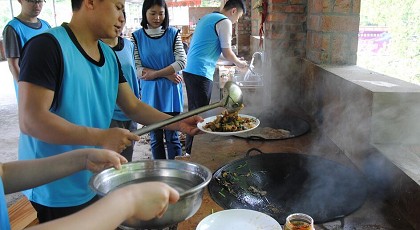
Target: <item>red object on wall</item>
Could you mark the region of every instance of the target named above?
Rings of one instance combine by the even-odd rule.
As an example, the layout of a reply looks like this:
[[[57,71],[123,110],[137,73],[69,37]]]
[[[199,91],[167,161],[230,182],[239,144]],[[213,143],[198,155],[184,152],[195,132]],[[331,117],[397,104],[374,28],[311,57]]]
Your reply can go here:
[[[261,20],[260,24],[259,33],[260,39],[259,46],[261,49],[263,45],[263,41],[262,37],[264,34],[264,24],[266,20],[268,11],[268,4],[267,0],[262,0],[262,11],[260,12],[261,16]]]
[[[166,1],[167,6],[170,7],[186,7],[184,6],[193,7],[197,7],[201,5],[201,0],[168,0],[170,1]]]

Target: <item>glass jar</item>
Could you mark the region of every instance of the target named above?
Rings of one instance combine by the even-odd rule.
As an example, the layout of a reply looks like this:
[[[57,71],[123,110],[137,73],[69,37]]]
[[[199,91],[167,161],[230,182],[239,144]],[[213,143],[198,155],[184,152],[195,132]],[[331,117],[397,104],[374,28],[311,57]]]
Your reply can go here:
[[[284,226],[284,230],[314,230],[313,218],[308,215],[301,213],[290,214],[286,219],[286,222]]]

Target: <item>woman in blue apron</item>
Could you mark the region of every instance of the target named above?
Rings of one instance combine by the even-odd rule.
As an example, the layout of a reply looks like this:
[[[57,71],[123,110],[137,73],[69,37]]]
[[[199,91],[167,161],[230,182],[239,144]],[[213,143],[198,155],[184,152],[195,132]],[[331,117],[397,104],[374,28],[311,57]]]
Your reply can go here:
[[[132,38],[135,45],[135,59],[137,70],[137,75],[140,79],[141,96],[141,100],[146,103],[162,112],[175,116],[183,111],[183,103],[182,78],[178,73],[185,67],[186,61],[186,56],[180,34],[178,29],[169,26],[169,16],[167,6],[164,0],[145,0],[143,4],[142,15],[141,29],[134,32]],[[151,146],[152,154],[154,159],[172,159],[182,154],[182,148],[177,131],[158,129],[150,133],[151,137]],[[164,139],[165,139],[168,155],[166,158]]]

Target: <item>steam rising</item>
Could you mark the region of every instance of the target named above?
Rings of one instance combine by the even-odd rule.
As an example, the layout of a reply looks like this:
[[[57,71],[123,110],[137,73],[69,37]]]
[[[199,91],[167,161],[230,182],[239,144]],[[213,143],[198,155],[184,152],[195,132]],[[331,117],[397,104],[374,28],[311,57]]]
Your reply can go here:
[[[272,51],[269,44],[267,51],[264,55],[265,59],[262,65],[263,75],[263,87],[254,90],[244,89],[245,105],[244,113],[253,115],[260,118],[269,117],[278,117],[285,114],[295,115],[307,119],[319,133],[319,137],[315,138],[309,149],[303,149],[304,153],[317,155],[334,161],[341,165],[347,166],[364,175],[371,190],[376,193],[380,192],[384,197],[388,197],[397,177],[402,175],[400,170],[377,148],[376,144],[411,145],[417,143],[420,136],[420,126],[417,120],[420,114],[418,94],[402,93],[406,90],[416,92],[420,92],[419,88],[412,88],[413,86],[390,80],[385,76],[381,76],[380,81],[396,84],[400,88],[393,88],[381,91],[383,86],[366,86],[366,71],[359,68],[346,66],[338,67],[327,67],[323,68],[303,59],[295,58],[284,58],[281,53]],[[348,195],[346,191],[339,191],[333,186],[328,187],[316,180],[313,180],[311,196],[296,198],[304,200],[309,205],[316,201],[320,194],[328,190],[336,191],[337,197],[330,197],[339,203],[341,197]],[[318,166],[307,162],[310,174],[319,175]],[[329,208],[319,205],[319,212],[323,212]],[[333,167],[330,174],[334,174]],[[277,47],[276,43],[270,46]],[[398,156],[398,151],[393,154]],[[328,180],[328,174],[324,179]],[[376,78],[368,80],[379,80]]]

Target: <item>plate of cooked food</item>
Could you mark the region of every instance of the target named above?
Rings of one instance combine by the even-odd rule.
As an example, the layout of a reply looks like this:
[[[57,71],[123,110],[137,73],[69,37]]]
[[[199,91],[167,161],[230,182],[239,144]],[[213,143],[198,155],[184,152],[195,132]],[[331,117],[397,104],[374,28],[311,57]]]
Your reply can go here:
[[[204,121],[197,124],[197,126],[201,131],[212,134],[221,135],[232,135],[247,132],[253,130],[259,126],[260,122],[257,118],[249,115],[240,114],[236,112],[234,113],[229,113],[225,111],[220,115],[212,116],[204,119]]]

